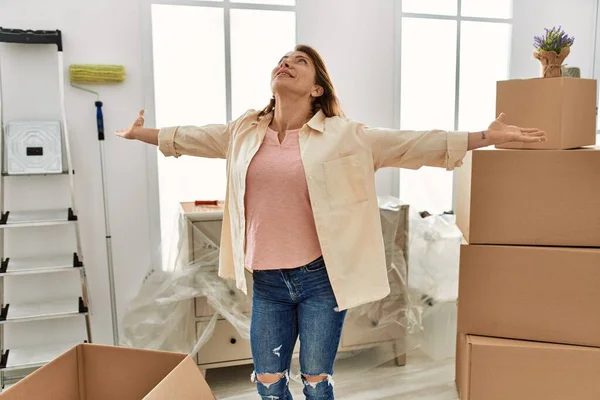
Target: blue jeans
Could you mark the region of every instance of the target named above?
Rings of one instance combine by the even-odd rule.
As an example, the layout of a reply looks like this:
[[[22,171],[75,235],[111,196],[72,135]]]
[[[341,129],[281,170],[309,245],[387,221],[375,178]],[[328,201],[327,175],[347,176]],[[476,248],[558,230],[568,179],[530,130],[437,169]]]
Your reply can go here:
[[[258,393],[263,400],[293,400],[289,389],[289,370],[294,349],[298,336],[300,340],[300,366],[304,385],[303,392],[307,400],[334,400],[332,375],[345,317],[347,311],[337,311],[337,305],[322,256],[316,260],[300,268],[276,270],[254,270],[253,275],[253,303],[250,336],[251,347],[255,370],[253,380],[257,385]],[[262,374],[284,374],[280,380],[271,384],[260,383],[255,376]],[[327,377],[317,383],[308,382],[304,376]]]

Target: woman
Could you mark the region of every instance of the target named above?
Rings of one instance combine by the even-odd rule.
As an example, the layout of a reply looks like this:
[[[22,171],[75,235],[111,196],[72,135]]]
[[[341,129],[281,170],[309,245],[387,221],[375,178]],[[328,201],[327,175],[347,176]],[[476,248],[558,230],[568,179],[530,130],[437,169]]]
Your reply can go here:
[[[523,129],[503,123],[503,114],[483,132],[404,131],[372,128],[344,117],[328,72],[320,55],[311,47],[300,45],[283,57],[271,74],[272,100],[263,111],[250,111],[226,125],[184,126],[156,129],[144,128],[143,110],[129,128],[116,132],[119,136],[157,145],[165,156],[186,155],[227,159],[227,186],[220,254],[219,276],[236,280],[236,286],[247,294],[244,268],[253,272],[253,303],[250,336],[255,372],[252,378],[262,399],[292,399],[288,386],[290,364],[296,340],[300,338],[300,363],[306,399],[334,399],[331,376],[347,309],[384,298],[390,294],[374,179],[375,171],[383,167],[418,168],[425,165],[453,169],[461,165],[467,150],[511,141],[532,142],[545,140],[545,133],[536,129]]]

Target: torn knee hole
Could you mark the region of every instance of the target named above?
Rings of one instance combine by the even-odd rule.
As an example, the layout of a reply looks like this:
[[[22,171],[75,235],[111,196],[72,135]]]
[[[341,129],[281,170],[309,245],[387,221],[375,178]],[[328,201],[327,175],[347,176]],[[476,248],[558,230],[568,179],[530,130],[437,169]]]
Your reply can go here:
[[[309,375],[303,375],[304,378],[307,382],[316,383],[323,381],[329,377],[326,375],[311,376]]]
[[[254,371],[251,376],[251,381],[255,383],[258,382],[268,389],[273,385],[279,382],[285,378],[288,385],[289,379],[288,371],[281,373],[270,373],[258,374]]]
[[[305,386],[309,386],[315,389],[317,388],[317,385],[321,383],[326,381],[328,385],[332,386],[333,388],[334,383],[332,378],[331,375],[327,374],[315,375],[308,375],[302,374],[302,376]]]
[[[257,380],[262,383],[266,383],[270,384],[275,383],[282,379],[284,375],[283,373],[279,373],[277,374],[257,374],[256,377]]]

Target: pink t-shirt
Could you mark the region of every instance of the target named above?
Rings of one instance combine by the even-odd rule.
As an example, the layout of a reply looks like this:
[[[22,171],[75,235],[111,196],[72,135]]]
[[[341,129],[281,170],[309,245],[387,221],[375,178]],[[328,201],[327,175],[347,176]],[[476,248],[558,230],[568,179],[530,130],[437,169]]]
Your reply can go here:
[[[246,267],[257,270],[274,269],[288,269],[303,266],[319,257],[321,253],[308,191],[303,163],[300,156],[299,137],[299,130],[287,131],[282,143],[280,145],[277,132],[269,128],[263,142],[248,168],[245,198],[246,222]]]

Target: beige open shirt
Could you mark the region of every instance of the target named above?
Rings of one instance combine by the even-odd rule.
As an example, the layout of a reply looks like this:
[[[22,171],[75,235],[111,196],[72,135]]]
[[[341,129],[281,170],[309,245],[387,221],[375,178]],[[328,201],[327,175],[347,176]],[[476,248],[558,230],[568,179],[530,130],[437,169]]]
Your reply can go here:
[[[450,170],[461,165],[467,150],[468,132],[422,131],[408,131],[374,128],[343,117],[328,118],[320,111],[299,131],[299,144],[306,175],[310,199],[319,239],[331,283],[340,311],[381,299],[390,294],[374,174],[381,167],[398,167],[416,169],[425,166],[441,167]],[[213,158],[227,159],[227,186],[221,238],[219,277],[236,280],[236,287],[247,294],[245,274],[245,217],[244,200],[248,167],[262,142],[273,114],[258,119],[258,111],[251,110],[229,124],[216,124],[199,127],[191,126],[167,127],[159,130],[159,149],[166,156],[186,155]]]

